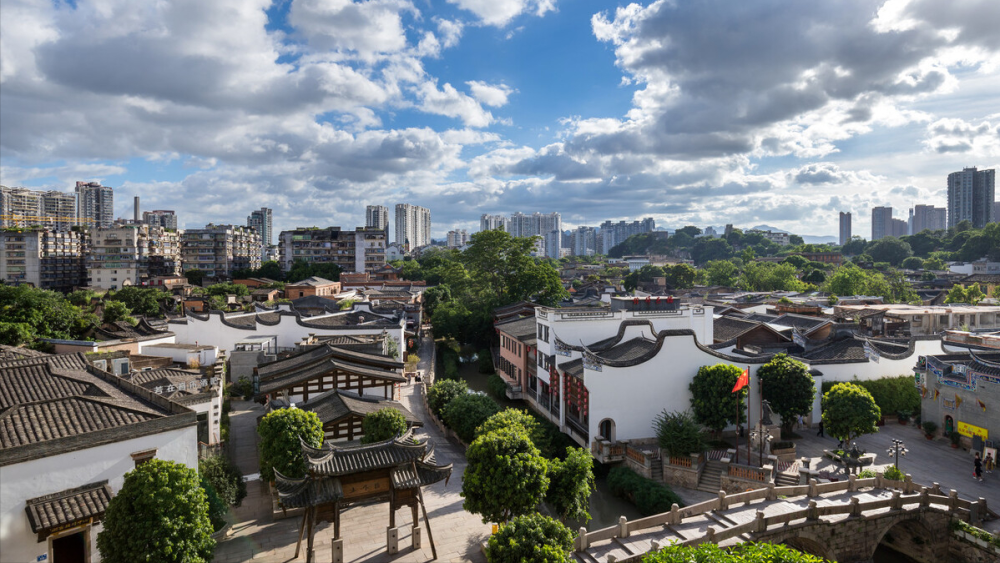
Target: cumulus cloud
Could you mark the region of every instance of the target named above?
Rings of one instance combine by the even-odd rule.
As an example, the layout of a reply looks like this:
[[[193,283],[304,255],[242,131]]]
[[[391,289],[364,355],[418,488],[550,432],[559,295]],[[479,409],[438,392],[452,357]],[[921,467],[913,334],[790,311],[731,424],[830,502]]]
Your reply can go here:
[[[514,91],[513,89],[504,84],[493,85],[480,81],[469,81],[467,84],[473,97],[482,104],[493,107],[498,107],[506,105],[509,97]]]
[[[988,121],[982,121],[978,124],[955,118],[938,119],[927,127],[928,138],[923,143],[929,149],[938,153],[967,153],[979,156],[1000,156],[1000,121],[995,125]]]
[[[447,0],[451,3],[476,15],[483,24],[492,26],[503,27],[522,14],[532,14],[540,17],[556,9],[555,0]]]

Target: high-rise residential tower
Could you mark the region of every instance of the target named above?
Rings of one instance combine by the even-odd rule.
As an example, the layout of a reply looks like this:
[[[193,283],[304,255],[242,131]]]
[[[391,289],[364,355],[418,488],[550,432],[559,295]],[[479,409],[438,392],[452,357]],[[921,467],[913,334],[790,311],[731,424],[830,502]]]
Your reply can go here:
[[[151,226],[158,226],[167,229],[177,231],[178,225],[177,216],[173,210],[155,210],[153,211],[144,211],[142,214],[142,222]]]
[[[911,234],[916,234],[928,229],[932,231],[947,229],[946,214],[946,209],[936,207],[929,205],[916,205],[911,211],[912,217]]]
[[[995,169],[981,170],[973,167],[949,174],[947,183],[948,193],[948,227],[954,226],[966,219],[972,223],[973,228],[981,228],[995,220]]]
[[[631,236],[651,232],[655,229],[655,221],[652,217],[639,220],[629,223],[622,221],[615,223],[611,221],[606,221],[600,225],[600,233],[602,236],[601,247],[596,250],[601,254],[608,254],[611,248],[623,242]]]
[[[502,215],[496,215],[484,214],[481,216],[480,231],[493,230],[508,230],[508,225],[509,221],[507,217]]]
[[[260,236],[261,246],[260,257],[262,262],[267,260],[268,252],[273,238],[272,219],[272,209],[263,207],[259,210],[253,210],[247,220],[247,226],[254,228]]]
[[[874,207],[872,210],[872,221],[871,230],[872,234],[871,241],[878,240],[887,236],[893,236],[894,230],[892,220],[892,207]]]
[[[507,228],[507,232],[516,237],[526,237],[539,236],[547,239],[553,231],[562,232],[561,215],[557,212],[545,214],[537,212],[529,215],[518,212],[511,215]],[[556,258],[560,256],[549,256],[549,251],[555,245],[542,243],[542,251],[547,257]]]
[[[395,228],[394,239],[396,243],[410,250],[430,244],[431,222],[430,210],[423,207],[403,203],[395,205]]]
[[[842,246],[846,244],[851,240],[852,234],[852,214],[849,212],[840,212],[839,219],[840,217],[840,233],[839,237],[840,245]]]
[[[72,193],[53,191],[40,191],[0,186],[0,228],[13,228],[36,227],[64,231],[78,224],[76,210],[76,196]]]
[[[97,182],[85,182],[77,181],[75,189],[76,197],[76,207],[78,220],[85,225],[104,228],[111,226],[114,220],[113,188],[104,186]]]
[[[387,207],[379,205],[368,205],[366,208],[366,222],[365,226],[383,230],[388,230],[389,212]]]

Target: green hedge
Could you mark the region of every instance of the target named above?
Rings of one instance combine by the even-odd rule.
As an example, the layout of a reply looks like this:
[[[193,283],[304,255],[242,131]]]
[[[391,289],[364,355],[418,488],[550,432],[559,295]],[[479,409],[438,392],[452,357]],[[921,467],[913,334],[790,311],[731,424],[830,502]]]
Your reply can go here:
[[[684,502],[669,487],[641,476],[625,466],[620,466],[612,469],[608,475],[607,481],[611,490],[615,495],[633,502],[644,516],[661,513],[669,511],[674,502],[683,508]]]
[[[822,558],[801,552],[784,545],[765,543],[744,543],[728,548],[722,548],[713,544],[703,544],[696,547],[672,545],[650,553],[643,558],[643,563],[757,563],[761,562],[774,563],[824,563]]]
[[[873,397],[883,416],[893,417],[900,412],[919,413],[921,408],[920,403],[921,399],[920,394],[915,385],[914,375],[903,375],[896,377],[888,377],[872,380],[861,381],[856,378],[850,382],[860,386],[867,390]],[[824,381],[821,389],[824,394],[841,381]]]

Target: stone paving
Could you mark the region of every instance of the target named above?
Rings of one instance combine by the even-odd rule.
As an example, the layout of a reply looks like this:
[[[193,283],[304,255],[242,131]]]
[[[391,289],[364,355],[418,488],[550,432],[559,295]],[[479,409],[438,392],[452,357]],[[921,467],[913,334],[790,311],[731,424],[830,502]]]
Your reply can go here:
[[[482,523],[479,517],[463,510],[460,496],[462,475],[466,464],[464,454],[460,447],[447,441],[433,424],[429,423],[419,431],[434,443],[438,463],[454,463],[453,473],[447,485],[443,482],[424,489],[424,498],[437,550],[438,560],[446,562],[485,561],[479,546],[489,535],[490,527]],[[214,560],[223,563],[249,562],[292,562],[301,517],[275,519],[271,512],[271,502],[264,483],[256,480],[248,483],[248,498],[230,515],[234,523],[228,538],[217,545]],[[342,513],[341,520],[346,562],[423,562],[431,560],[432,555],[426,529],[423,530],[423,548],[416,552],[410,547],[410,509],[397,510],[397,526],[404,526],[405,533],[400,539],[400,553],[391,556],[386,553],[386,530],[389,520],[388,503],[350,508]],[[234,401],[231,416],[231,439],[238,466],[246,476],[258,473],[258,460],[255,431],[257,418],[264,414],[263,407],[250,402]],[[401,401],[413,413],[426,421],[427,416],[421,400],[422,384],[401,387]],[[331,562],[332,524],[321,523],[316,534],[316,562]],[[433,342],[425,338],[419,353],[421,360],[419,368],[425,372],[433,360]],[[305,538],[298,561],[305,561]],[[420,525],[424,527],[422,515]]]

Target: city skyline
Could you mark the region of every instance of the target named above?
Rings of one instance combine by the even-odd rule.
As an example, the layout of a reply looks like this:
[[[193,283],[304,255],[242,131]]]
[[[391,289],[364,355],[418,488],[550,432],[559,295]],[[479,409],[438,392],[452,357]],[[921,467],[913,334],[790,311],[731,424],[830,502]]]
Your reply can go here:
[[[1000,167],[1000,95],[993,86],[1000,77],[1000,44],[991,25],[1000,15],[996,2],[968,2],[948,10],[930,2],[850,2],[835,6],[805,3],[634,4],[617,8],[598,1],[504,0],[485,5],[459,0],[438,5],[381,2],[329,5],[303,0],[180,7],[168,1],[146,11],[125,2],[99,7],[82,2],[7,6],[1,23],[4,97],[0,102],[0,183],[7,186],[68,191],[75,181],[98,181],[118,191],[114,217],[130,217],[132,197],[139,196],[145,209],[175,209],[182,228],[197,228],[210,222],[239,224],[253,209],[273,208],[275,232],[305,225],[363,226],[365,206],[406,202],[433,210],[435,240],[454,228],[475,231],[480,215],[537,210],[559,210],[568,228],[647,217],[671,229],[685,225],[766,224],[799,234],[837,237],[839,211],[853,212],[855,233],[868,233],[871,207],[946,206],[947,175],[966,166]],[[739,34],[713,32],[738,26]]]

